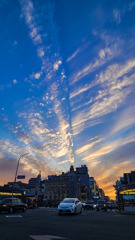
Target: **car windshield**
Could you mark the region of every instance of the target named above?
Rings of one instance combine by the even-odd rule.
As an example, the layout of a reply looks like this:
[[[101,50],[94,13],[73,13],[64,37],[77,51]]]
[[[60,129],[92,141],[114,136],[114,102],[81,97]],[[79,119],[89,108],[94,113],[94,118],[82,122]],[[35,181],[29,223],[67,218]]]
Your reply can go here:
[[[0,204],[1,203],[11,203],[12,199],[5,199],[1,200]]]
[[[74,203],[76,201],[73,199],[65,199],[61,202],[64,203]]]

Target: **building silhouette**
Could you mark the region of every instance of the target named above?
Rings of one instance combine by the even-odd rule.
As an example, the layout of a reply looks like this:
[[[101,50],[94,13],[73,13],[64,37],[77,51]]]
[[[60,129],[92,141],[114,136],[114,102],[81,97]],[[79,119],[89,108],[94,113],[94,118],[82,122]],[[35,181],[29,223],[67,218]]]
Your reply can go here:
[[[64,172],[60,175],[59,176],[55,175],[48,176],[47,180],[45,180],[45,187],[44,200],[45,204],[52,205],[58,205],[60,201],[61,201],[65,198],[78,198],[81,200],[87,200],[89,197],[89,179],[88,170],[86,165],[82,165],[81,167],[76,168],[76,170],[75,171],[73,165],[71,165],[70,169],[68,172],[64,173]]]

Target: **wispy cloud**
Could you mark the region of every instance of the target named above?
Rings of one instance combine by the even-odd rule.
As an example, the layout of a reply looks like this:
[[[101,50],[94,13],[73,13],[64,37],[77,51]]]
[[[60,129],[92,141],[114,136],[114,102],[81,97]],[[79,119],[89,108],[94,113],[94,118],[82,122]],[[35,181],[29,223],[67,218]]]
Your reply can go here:
[[[111,49],[109,48],[104,48],[106,49],[101,49],[99,53],[100,58],[104,59],[106,56],[106,55],[110,54],[109,55],[113,54],[111,53]]]
[[[94,140],[96,137],[93,139],[91,139],[92,143],[91,141],[91,143],[87,144],[76,150],[76,154],[78,155],[82,155],[83,153],[91,149],[95,144],[99,143],[102,139],[98,139],[94,141],[93,142],[92,140]]]
[[[105,136],[104,137],[103,141],[102,141],[97,145],[93,146],[90,150],[90,154],[83,158],[90,170],[90,175],[93,176],[100,185],[100,187],[104,189],[106,195],[108,195],[113,198],[115,197],[115,192],[113,186],[114,185],[116,180],[120,178],[120,176],[122,176],[124,172],[129,172],[133,170],[134,170],[134,158],[135,150],[134,146],[135,142],[135,133],[123,138],[117,138],[117,140],[111,140]]]
[[[123,130],[124,131],[133,126],[134,124],[135,126],[135,117],[134,106],[132,106],[123,111],[119,118],[118,119],[112,130],[111,134],[113,134],[118,133],[118,132]]]
[[[118,51],[116,51],[117,47],[117,44],[114,45],[109,48],[101,49],[99,52],[99,54],[97,58],[95,58],[94,62],[91,62],[88,64],[83,68],[76,73],[71,76],[70,83],[71,85],[77,82],[81,79],[83,78],[92,72],[96,70],[103,65],[108,61],[114,57],[116,55],[118,55]]]
[[[123,103],[128,95],[133,92],[133,90],[135,87],[135,74],[132,73],[132,69],[133,71],[135,67],[135,61],[134,59],[126,62],[125,64],[121,65],[116,64],[109,66],[105,72],[101,72],[95,81],[95,85],[97,85],[99,89],[95,97],[93,97],[89,100],[89,104],[84,103],[84,106],[88,105],[88,107],[76,113],[73,118],[72,123],[73,128],[73,132],[78,132],[77,128],[81,130],[82,131],[88,125],[84,124],[87,120],[88,121],[99,119],[107,114],[112,112],[116,110],[120,105],[122,103]],[[82,94],[86,91],[87,91],[90,86],[94,86],[94,80],[92,84],[92,85],[83,88],[83,91],[79,90],[75,92],[71,96],[71,100],[80,94]]]
[[[31,0],[25,1],[27,0],[22,0],[20,1],[22,8],[22,13],[24,17],[25,15],[25,18],[26,22],[29,27],[30,31],[30,36],[35,44],[38,45],[38,44],[42,44],[42,38],[40,34],[40,30],[36,22],[35,13],[33,4]]]
[[[62,63],[62,60],[58,52],[57,45],[53,46],[55,44],[53,43],[57,41],[55,26],[53,19],[53,13],[52,15],[53,9],[53,5],[49,2],[48,1],[45,3],[47,11],[47,19],[44,21],[47,21],[47,25],[49,24],[50,28],[53,33],[51,31],[53,38],[49,45],[47,45],[47,41],[45,39],[45,35],[47,40],[49,32],[48,34],[46,27],[43,32],[43,26],[40,26],[39,21],[43,16],[42,13],[37,13],[33,3],[31,0],[21,0],[20,3],[21,3],[22,11],[21,17],[24,17],[29,30],[29,35],[32,40],[33,44],[37,47],[37,55],[41,60],[41,67],[38,73],[33,73],[30,75],[30,79],[37,79],[41,78],[39,84],[39,86],[49,79],[51,79],[55,71],[57,71],[59,67]],[[30,80],[29,81],[33,87],[34,86],[36,85],[32,84]],[[54,47],[52,51],[52,46]],[[43,76],[44,74],[45,72],[45,76]],[[53,52],[56,51],[55,53]]]
[[[129,7],[128,10],[131,11],[133,10],[131,9],[133,9],[135,5],[135,1],[129,3]]]
[[[113,12],[114,18],[117,23],[120,24],[121,20],[121,11],[117,9],[114,9]]]
[[[72,92],[70,94],[70,99],[74,98],[79,95],[87,91],[96,85],[97,83],[93,81],[93,82],[89,84],[85,84],[85,85],[78,88]]]
[[[78,48],[67,60],[67,62],[69,62],[76,57],[80,50],[80,48]]]

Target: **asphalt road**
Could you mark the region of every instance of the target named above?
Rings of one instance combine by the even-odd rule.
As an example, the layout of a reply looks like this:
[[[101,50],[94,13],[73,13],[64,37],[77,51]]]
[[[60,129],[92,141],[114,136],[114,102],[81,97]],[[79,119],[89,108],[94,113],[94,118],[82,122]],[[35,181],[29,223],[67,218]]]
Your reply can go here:
[[[135,239],[135,215],[130,215],[120,214],[112,211],[106,212],[88,211],[84,210],[82,214],[72,215],[65,215],[59,216],[57,213],[57,209],[40,208],[38,209],[29,210],[25,213],[20,212],[11,215],[6,213],[0,213],[0,240],[30,240],[34,239],[41,240],[57,239],[49,236],[55,236],[65,238],[71,240],[124,240]]]

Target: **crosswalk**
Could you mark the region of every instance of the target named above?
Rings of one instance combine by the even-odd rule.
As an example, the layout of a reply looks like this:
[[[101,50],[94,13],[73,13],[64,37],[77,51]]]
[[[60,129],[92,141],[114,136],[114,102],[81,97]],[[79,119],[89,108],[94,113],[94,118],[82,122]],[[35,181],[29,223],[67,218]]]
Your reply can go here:
[[[10,214],[12,215],[6,215],[6,218],[22,218],[22,215],[14,215]]]

